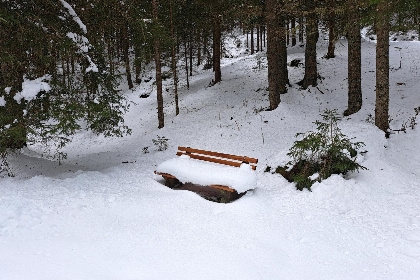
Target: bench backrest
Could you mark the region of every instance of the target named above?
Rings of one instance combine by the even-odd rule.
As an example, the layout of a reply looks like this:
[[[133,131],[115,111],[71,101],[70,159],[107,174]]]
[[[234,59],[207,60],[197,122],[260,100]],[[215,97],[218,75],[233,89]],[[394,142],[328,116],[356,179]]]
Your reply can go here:
[[[258,159],[248,157],[244,156],[239,156],[221,153],[202,150],[185,147],[178,147],[177,155],[179,156],[183,155],[187,155],[195,159],[207,161],[236,167],[240,167],[243,162],[249,164],[254,171],[256,168],[256,164],[258,163]]]

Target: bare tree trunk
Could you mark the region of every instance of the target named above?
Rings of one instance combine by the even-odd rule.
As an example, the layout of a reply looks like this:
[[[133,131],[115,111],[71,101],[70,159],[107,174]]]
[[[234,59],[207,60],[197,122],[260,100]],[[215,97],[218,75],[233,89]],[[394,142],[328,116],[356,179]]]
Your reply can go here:
[[[221,58],[221,36],[220,17],[218,12],[218,8],[217,8],[213,15],[213,40],[214,46],[213,50],[214,64],[214,68],[215,76],[214,83],[219,83],[221,80],[221,64],[220,66]]]
[[[296,21],[294,17],[292,17],[291,22],[291,36],[292,46],[295,46],[296,44]]]
[[[206,55],[206,65],[209,60],[210,52],[208,50],[208,38],[207,31],[205,30],[203,30],[203,56]]]
[[[256,46],[257,44],[256,52],[258,52],[261,50],[259,49],[260,43],[260,39],[259,37],[260,29],[258,24],[256,27],[257,34],[256,35],[257,39],[257,43]]]
[[[188,63],[187,46],[187,42],[185,37],[184,46],[184,50],[185,64],[186,80],[187,89],[189,89],[189,78],[188,67]]]
[[[302,82],[302,87],[305,89],[311,86],[317,86],[317,78],[318,74],[317,69],[317,63],[316,59],[317,53],[316,47],[318,39],[318,27],[317,16],[315,12],[315,7],[312,0],[307,0],[308,14],[306,18],[306,37],[305,60],[305,73],[304,78]]]
[[[329,38],[329,42],[328,49],[326,56],[327,59],[336,57],[335,56],[335,0],[329,0],[328,5],[329,3],[330,11],[328,17]]]
[[[189,50],[189,64],[190,78],[193,74],[192,75],[193,66],[193,53],[192,40],[192,36],[189,36],[189,40],[188,44]]]
[[[304,33],[303,18],[302,16],[299,16],[298,20],[299,32],[299,42],[302,43],[303,43]]]
[[[264,47],[266,47],[266,27],[264,27],[263,30],[263,37]]]
[[[135,62],[134,60],[135,68],[135,83],[140,84],[141,82],[140,73],[141,75],[141,68],[142,60],[140,54],[139,55],[140,50],[136,49],[135,50]]]
[[[347,116],[357,112],[361,109],[362,103],[361,73],[361,46],[360,23],[359,21],[360,17],[358,9],[358,5],[357,0],[349,0],[348,5],[348,12],[349,16],[348,27],[348,105],[347,109],[344,113],[345,116]]]
[[[154,41],[155,64],[156,66],[156,76],[157,94],[158,116],[158,128],[163,128],[164,126],[164,120],[163,103],[162,80],[161,69],[160,46],[160,41],[158,36],[155,36]],[[155,21],[157,22],[158,20],[158,0],[154,0],[152,1],[153,11],[153,16]]]
[[[385,132],[386,137],[388,137],[389,121],[389,33],[390,27],[389,18],[387,15],[387,6],[386,1],[378,5],[378,8],[376,22],[377,42],[376,53],[376,92],[375,115],[375,125],[380,129]]]
[[[175,36],[173,21],[173,2],[174,1],[170,0],[170,16],[171,30],[171,34],[173,42],[172,47],[172,56],[171,60],[173,76],[174,87],[175,103],[175,107],[176,115],[179,115],[178,88],[178,81],[176,63],[176,57],[175,46],[174,42]]]
[[[129,89],[132,89],[134,85],[133,84],[131,74],[130,62],[129,57],[129,46],[128,31],[128,27],[126,23],[124,23],[123,30],[123,54],[126,72],[127,81],[128,83]]]
[[[197,41],[196,39],[197,43],[197,64],[196,64],[198,68],[201,64],[201,35],[200,31],[197,31]]]
[[[250,44],[251,42],[251,55],[254,54],[254,27],[255,26],[251,25],[250,42],[251,40]]]
[[[269,97],[270,105],[270,109],[273,110],[277,108],[280,101],[280,94],[285,93],[287,90],[286,86],[287,80],[287,73],[284,72],[284,59],[288,60],[284,56],[284,49],[286,47],[284,19],[280,15],[278,11],[279,6],[279,2],[275,0],[266,0],[266,14],[267,36],[267,48],[268,70]]]

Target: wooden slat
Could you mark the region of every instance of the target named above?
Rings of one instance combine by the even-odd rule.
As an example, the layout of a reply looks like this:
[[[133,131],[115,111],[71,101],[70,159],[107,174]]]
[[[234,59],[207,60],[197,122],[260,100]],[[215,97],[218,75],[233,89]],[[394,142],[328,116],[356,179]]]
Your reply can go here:
[[[211,185],[209,186],[215,188],[219,189],[224,190],[231,192],[235,192],[235,190],[230,188],[226,186],[220,185]]]
[[[189,153],[193,153],[217,157],[230,159],[242,162],[252,163],[256,164],[258,163],[258,159],[248,157],[244,156],[240,156],[227,154],[209,151],[202,150],[190,148],[188,147],[178,147],[178,151],[183,151]]]
[[[157,175],[161,175],[161,176],[170,178],[177,179],[176,177],[170,174],[157,172],[158,171],[154,171],[155,174]]]
[[[242,163],[241,162],[237,162],[231,161],[215,158],[202,156],[194,154],[190,154],[181,152],[177,152],[176,156],[186,155],[194,159],[195,159],[222,164],[236,167],[240,167]],[[253,170],[256,170],[256,166],[252,165],[250,165]]]

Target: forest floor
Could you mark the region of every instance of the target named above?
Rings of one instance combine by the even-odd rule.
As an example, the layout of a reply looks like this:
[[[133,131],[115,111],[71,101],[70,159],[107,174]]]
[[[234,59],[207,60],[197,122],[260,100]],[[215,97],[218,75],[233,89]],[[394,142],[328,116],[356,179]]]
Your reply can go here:
[[[213,73],[209,70],[195,69],[188,91],[182,79],[180,91],[180,115],[176,117],[171,79],[164,83],[165,127],[157,130],[156,96],[152,79],[131,90],[121,85],[132,105],[125,122],[133,131],[132,135],[121,138],[105,138],[89,132],[80,132],[65,149],[69,157],[61,165],[41,155],[46,147],[35,145],[9,158],[15,178],[0,178],[0,280],[37,279],[122,279],[417,279],[420,274],[420,124],[405,132],[394,132],[388,140],[372,123],[375,101],[375,41],[364,36],[362,50],[363,107],[359,112],[338,122],[342,132],[356,141],[364,141],[366,153],[357,157],[358,162],[369,169],[343,176],[335,175],[313,186],[311,191],[301,191],[278,174],[264,173],[266,166],[276,167],[291,160],[286,154],[296,139],[294,134],[316,129],[314,123],[325,109],[345,110],[347,103],[347,41],[337,41],[336,58],[327,60],[321,57],[326,53],[327,40],[320,41],[318,47],[319,87],[302,90],[295,84],[303,77],[304,67],[289,67],[290,87],[276,110],[268,112],[267,72],[266,59],[258,54],[249,55],[243,47],[236,48],[233,38],[228,38],[227,50],[231,57],[222,60],[222,82],[209,88]],[[193,192],[172,190],[164,186],[162,178],[152,173],[158,164],[174,157],[179,145],[258,158],[257,187],[235,202],[223,204],[207,201]],[[420,41],[391,41],[390,108],[391,128],[397,130],[415,114],[414,109],[420,106]],[[288,61],[304,58],[304,48],[297,46],[289,49]],[[168,138],[168,150],[156,151],[152,141],[159,136]],[[150,68],[143,78],[154,77]],[[142,94],[150,92],[150,98],[139,98]]]

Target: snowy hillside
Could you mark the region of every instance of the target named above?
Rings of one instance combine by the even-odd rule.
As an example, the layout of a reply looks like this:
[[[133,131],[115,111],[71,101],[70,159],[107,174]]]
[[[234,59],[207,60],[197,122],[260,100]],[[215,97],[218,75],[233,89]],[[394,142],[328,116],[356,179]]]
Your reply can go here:
[[[343,176],[335,175],[313,186],[312,191],[297,191],[294,185],[279,175],[264,172],[266,166],[278,166],[288,162],[287,152],[296,139],[294,134],[315,129],[313,123],[326,108],[344,111],[347,105],[347,41],[337,42],[336,58],[328,60],[321,58],[326,52],[327,42],[320,42],[318,48],[318,66],[322,79],[317,89],[300,90],[296,84],[303,77],[304,67],[289,67],[290,89],[274,112],[264,111],[268,106],[266,59],[258,68],[258,54],[250,56],[243,49],[229,48],[233,57],[222,60],[222,83],[208,87],[213,75],[212,71],[196,69],[188,91],[181,79],[180,100],[180,115],[176,117],[171,79],[165,83],[165,128],[157,130],[156,97],[151,80],[126,93],[132,104],[125,123],[134,131],[131,136],[114,139],[99,137],[89,132],[78,134],[66,149],[69,158],[61,165],[40,156],[43,147],[32,147],[9,159],[17,178],[0,177],[0,280],[97,279],[377,279],[417,279],[420,274],[420,124],[404,133],[395,133],[388,139],[372,123],[370,115],[374,115],[375,89],[375,41],[366,38],[362,46],[362,69],[363,107],[358,113],[345,118],[339,124],[344,134],[366,144],[367,153],[358,156],[357,161],[369,169]],[[179,145],[258,158],[257,188],[231,204],[220,204],[208,201],[191,192],[171,190],[163,185],[163,179],[153,173],[158,164],[174,157]],[[391,127],[396,130],[414,114],[414,108],[420,106],[420,41],[392,41],[390,45],[391,59],[390,105]],[[162,135],[169,139],[167,151],[156,151],[152,141]],[[297,46],[289,49],[288,61],[297,58],[304,59],[304,49]],[[153,92],[149,98],[139,98],[144,92]],[[142,152],[146,146],[149,153]]]

